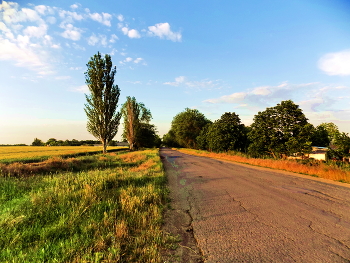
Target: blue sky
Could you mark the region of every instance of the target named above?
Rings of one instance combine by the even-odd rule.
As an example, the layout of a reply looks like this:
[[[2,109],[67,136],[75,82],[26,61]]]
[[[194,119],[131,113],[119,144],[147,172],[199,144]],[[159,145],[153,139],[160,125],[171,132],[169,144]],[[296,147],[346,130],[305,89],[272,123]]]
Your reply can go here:
[[[168,131],[173,117],[187,107],[198,109],[214,122],[225,112],[236,112],[244,124],[250,125],[255,114],[284,100],[290,99],[300,106],[311,123],[317,125],[323,122],[333,122],[344,132],[350,132],[350,2],[338,0],[236,1],[135,1],[36,1],[1,2],[0,8],[0,144],[31,143],[36,136],[45,141],[52,137],[59,139],[90,139],[94,138],[86,131],[86,118],[84,108],[86,88],[84,74],[89,58],[98,52],[110,54],[117,69],[115,82],[121,90],[120,105],[125,101],[126,96],[134,96],[151,110],[153,117],[152,123],[156,125],[161,136]]]

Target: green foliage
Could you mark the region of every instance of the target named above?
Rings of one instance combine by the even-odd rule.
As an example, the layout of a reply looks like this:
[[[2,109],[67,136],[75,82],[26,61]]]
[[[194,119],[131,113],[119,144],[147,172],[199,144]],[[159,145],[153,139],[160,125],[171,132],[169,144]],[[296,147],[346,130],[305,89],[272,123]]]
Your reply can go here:
[[[340,134],[338,127],[334,123],[330,122],[331,123],[323,123],[318,126],[318,127],[322,128],[327,132],[330,143],[334,143],[335,142],[337,138]]]
[[[203,150],[208,150],[209,148],[208,136],[208,132],[210,128],[213,124],[212,123],[208,123],[207,125],[203,127],[196,139],[197,143],[197,148]]]
[[[226,113],[222,115],[220,119],[216,121],[209,127],[207,135],[208,141],[208,148],[213,151],[218,152],[224,152],[233,150],[237,150],[241,151],[244,147],[242,143],[244,140],[244,133],[243,124],[241,124],[240,119],[238,115],[234,113],[230,113],[226,112]]]
[[[113,67],[110,55],[106,54],[104,58],[102,58],[99,52],[91,58],[87,65],[87,70],[85,74],[86,83],[90,91],[90,95],[86,95],[87,102],[84,109],[88,119],[87,126],[88,131],[103,144],[103,152],[105,153],[108,142],[112,140],[117,133],[121,115],[117,110],[120,91],[118,85],[114,85],[114,79],[116,72],[116,67]]]
[[[37,138],[35,138],[31,145],[34,146],[44,146],[45,145],[43,141]]]
[[[311,140],[313,146],[328,147],[331,141],[327,130],[324,125],[318,125],[314,130],[312,134]]]
[[[135,97],[127,97],[127,101],[123,104],[121,112],[124,119],[124,129],[123,136],[128,142],[131,150],[135,150],[141,147],[151,147],[155,146],[156,134],[156,129],[154,125],[149,124],[152,117],[150,110],[146,108],[144,104],[136,101]]]
[[[307,122],[307,119],[300,108],[292,100],[283,101],[274,107],[268,108],[266,110],[255,115],[253,124],[251,126],[251,130],[248,135],[251,142],[249,149],[250,154],[254,156],[269,154],[276,158],[278,158],[294,154],[304,154],[311,151],[311,147],[310,138],[313,126]]]
[[[199,135],[201,131],[207,124],[211,122],[201,113],[196,109],[192,109],[186,108],[185,111],[178,114],[174,117],[172,122],[171,129],[174,133],[176,142],[182,147],[191,148],[197,148],[197,144],[196,139]]]
[[[176,140],[174,131],[170,129],[168,133],[163,135],[162,142],[164,146],[171,147],[179,147],[179,146]]]

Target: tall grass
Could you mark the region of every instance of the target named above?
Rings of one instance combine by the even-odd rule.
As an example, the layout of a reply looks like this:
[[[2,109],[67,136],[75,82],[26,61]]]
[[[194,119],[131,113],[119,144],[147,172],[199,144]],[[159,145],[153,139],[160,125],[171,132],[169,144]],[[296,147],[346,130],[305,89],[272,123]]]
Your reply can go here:
[[[101,155],[94,157],[95,166],[87,170],[51,173],[41,176],[36,175],[15,177],[7,176],[0,177],[0,248],[0,262],[160,262],[160,250],[166,242],[161,230],[162,218],[162,210],[165,203],[167,194],[166,181],[157,150],[117,154]],[[107,164],[103,168],[102,163]]]
[[[191,149],[177,149],[181,152],[194,155],[226,160],[242,163],[282,170],[303,174],[314,176],[331,180],[343,182],[350,183],[350,171],[337,167],[336,165],[328,164],[316,161],[308,164],[304,164],[293,160],[283,160],[254,158],[250,158],[242,154],[236,153],[216,153],[204,151],[195,150]]]

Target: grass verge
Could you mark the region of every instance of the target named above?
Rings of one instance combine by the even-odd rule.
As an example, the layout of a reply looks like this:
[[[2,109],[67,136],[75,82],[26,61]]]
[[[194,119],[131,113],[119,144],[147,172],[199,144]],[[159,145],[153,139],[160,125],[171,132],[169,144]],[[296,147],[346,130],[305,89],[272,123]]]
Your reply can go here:
[[[179,151],[188,154],[226,160],[231,161],[247,164],[281,170],[303,174],[346,183],[350,183],[350,171],[346,170],[320,162],[316,162],[308,164],[304,164],[296,161],[290,160],[261,159],[257,158],[250,158],[243,155],[239,155],[224,153],[216,153],[199,150],[187,149],[176,149]]]
[[[85,170],[51,173],[44,175],[18,176],[17,177],[5,176],[0,177],[0,248],[0,262],[160,262],[160,251],[167,241],[161,230],[163,207],[166,203],[167,194],[166,181],[161,162],[157,150],[146,150],[138,152],[111,153],[107,155],[97,155],[95,160],[96,166]]]

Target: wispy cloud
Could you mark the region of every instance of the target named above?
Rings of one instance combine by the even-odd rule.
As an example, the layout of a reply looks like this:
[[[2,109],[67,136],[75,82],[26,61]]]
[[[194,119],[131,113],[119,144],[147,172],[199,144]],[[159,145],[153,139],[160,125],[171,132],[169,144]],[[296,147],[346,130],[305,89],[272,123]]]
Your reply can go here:
[[[350,50],[346,50],[338,52],[325,54],[326,55],[322,56],[318,62],[318,67],[327,74],[330,75],[339,75],[341,76],[350,75]]]
[[[177,87],[178,86],[183,86],[189,88],[200,90],[203,90],[220,89],[222,85],[223,84],[219,81],[221,80],[210,80],[206,79],[198,81],[196,81],[188,80],[188,78],[184,76],[180,76],[175,78],[175,81],[171,82],[164,82],[163,84]]]

